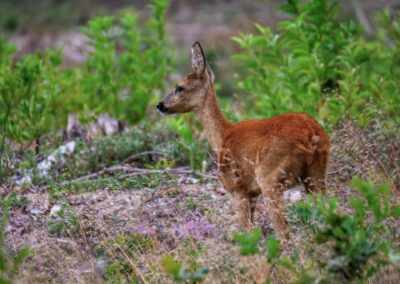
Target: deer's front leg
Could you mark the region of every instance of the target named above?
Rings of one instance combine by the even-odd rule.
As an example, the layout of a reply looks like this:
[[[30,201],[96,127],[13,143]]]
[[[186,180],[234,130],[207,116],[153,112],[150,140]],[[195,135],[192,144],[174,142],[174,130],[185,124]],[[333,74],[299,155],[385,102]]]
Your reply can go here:
[[[239,221],[240,227],[246,230],[250,230],[252,226],[251,215],[252,215],[251,212],[250,202],[249,198],[245,197],[239,197],[238,200],[238,205]]]
[[[256,206],[256,204],[258,200],[258,196],[254,196],[252,197],[239,197],[238,200],[239,221],[241,227],[247,230],[251,229],[254,222],[254,217]]]
[[[249,197],[250,210],[250,220],[253,225],[254,223],[254,218],[256,207],[259,197],[259,195],[255,196]]]

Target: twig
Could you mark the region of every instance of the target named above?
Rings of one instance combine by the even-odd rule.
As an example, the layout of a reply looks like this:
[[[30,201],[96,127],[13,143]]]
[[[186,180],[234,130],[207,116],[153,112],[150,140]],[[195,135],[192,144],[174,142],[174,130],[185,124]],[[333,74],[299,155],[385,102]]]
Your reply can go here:
[[[168,157],[169,155],[162,152],[156,151],[144,151],[146,152],[137,153],[130,156],[124,160],[121,164],[126,164],[131,162],[131,161],[143,156],[150,155],[155,155],[164,156]]]
[[[111,173],[119,171],[131,171],[136,168],[128,165],[122,165],[118,164],[94,173],[74,179],[70,181],[65,181],[68,182],[78,182],[92,179],[102,175]]]
[[[214,175],[204,174],[187,167],[173,168],[166,169],[160,170],[154,170],[134,167],[129,165],[123,165],[119,164],[113,166],[94,173],[71,180],[62,182],[61,185],[73,183],[77,183],[93,179],[103,175],[112,173],[120,171],[127,172],[127,174],[122,175],[121,178],[126,178],[132,176],[143,175],[160,174],[164,174],[169,173],[179,175],[194,175],[199,176],[204,178],[218,180],[218,178]],[[46,189],[50,186],[45,186],[44,189]]]
[[[190,168],[184,167],[180,167],[182,168],[175,168],[160,170],[152,170],[139,168],[135,168],[133,172],[126,174],[121,176],[122,178],[131,176],[140,175],[148,175],[160,173],[159,174],[169,173],[179,175],[194,175],[202,177],[209,179],[213,179],[218,180],[218,178],[217,177],[213,175],[205,174],[198,172]]]

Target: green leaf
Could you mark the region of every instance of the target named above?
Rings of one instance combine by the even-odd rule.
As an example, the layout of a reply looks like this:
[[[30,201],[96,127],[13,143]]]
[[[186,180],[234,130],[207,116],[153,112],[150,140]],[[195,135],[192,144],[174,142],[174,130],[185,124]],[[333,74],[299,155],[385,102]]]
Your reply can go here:
[[[287,256],[282,256],[279,260],[279,265],[281,265],[281,266],[286,268],[290,270],[293,270],[295,267],[293,263],[289,257]]]
[[[400,218],[400,204],[395,206],[392,208],[392,216],[396,218]]]
[[[182,263],[178,261],[175,260],[172,256],[168,255],[166,256],[164,256],[161,261],[162,265],[167,272],[171,274],[174,279],[176,280],[180,279],[180,276],[182,268]]]
[[[280,241],[276,239],[276,237],[275,236],[271,236],[266,240],[266,244],[267,254],[266,256],[268,261],[270,262],[274,260],[279,256],[280,252]]]
[[[370,191],[372,187],[372,185],[368,182],[363,180],[359,177],[356,176],[355,178],[354,176],[350,183],[352,186],[359,190],[364,194]]]
[[[282,11],[285,12],[290,15],[295,16],[299,13],[299,10],[297,6],[298,4],[298,0],[287,0],[288,4],[284,5],[282,5],[278,8]]]
[[[388,180],[388,182],[382,183],[377,186],[377,191],[380,195],[384,196],[388,196],[386,195],[390,194],[391,190],[391,184]]]
[[[210,270],[206,267],[202,267],[198,269],[193,273],[185,271],[184,266],[181,261],[177,261],[171,256],[167,255],[162,258],[162,265],[167,272],[173,277],[175,281],[185,281],[189,280],[193,281],[197,281],[203,278],[209,271]]]
[[[300,203],[296,204],[296,212],[299,216],[307,219],[311,217],[312,215],[312,208],[310,204],[306,202],[298,202]]]
[[[365,204],[363,200],[358,198],[351,198],[348,203],[356,210],[356,216],[359,220],[363,220],[365,217],[366,212],[365,211]]]
[[[249,233],[237,234],[234,236],[234,240],[240,244],[241,248],[240,254],[244,255],[253,255],[258,253],[259,252],[258,245],[262,237],[262,235],[261,228],[255,228]]]
[[[27,257],[29,257],[33,256],[33,253],[31,249],[27,247],[20,249],[17,253],[13,258],[13,273],[16,274],[17,274],[20,267]]]
[[[343,238],[345,237],[345,233],[343,231],[340,227],[334,227],[332,231],[334,236],[337,238]]]

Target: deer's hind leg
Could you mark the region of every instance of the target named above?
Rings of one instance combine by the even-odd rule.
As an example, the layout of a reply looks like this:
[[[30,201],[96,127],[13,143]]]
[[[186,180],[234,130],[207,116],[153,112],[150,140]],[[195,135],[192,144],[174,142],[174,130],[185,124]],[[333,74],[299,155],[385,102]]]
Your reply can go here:
[[[285,208],[283,198],[283,192],[289,187],[298,184],[301,179],[301,174],[303,169],[304,153],[297,150],[295,141],[292,141],[275,138],[264,145],[264,148],[261,148],[258,154],[258,158],[255,169],[256,178],[257,182],[260,187],[266,202],[266,208],[268,213],[272,219],[275,231],[278,237],[282,241],[287,241],[289,238],[289,228],[285,216]]]
[[[326,176],[328,164],[328,152],[320,151],[322,152],[316,152],[313,160],[311,164],[307,166],[305,173],[305,178],[303,179],[303,183],[307,192],[308,193],[315,194],[319,191],[326,195],[327,191]]]
[[[278,171],[274,171],[267,173],[260,169],[257,175],[257,179],[261,188],[264,199],[265,199],[267,212],[272,219],[273,224],[275,231],[277,235],[280,240],[284,241],[289,239],[289,234],[288,225],[284,215],[285,209],[283,200],[282,195],[284,190],[283,186],[280,182],[280,175]]]

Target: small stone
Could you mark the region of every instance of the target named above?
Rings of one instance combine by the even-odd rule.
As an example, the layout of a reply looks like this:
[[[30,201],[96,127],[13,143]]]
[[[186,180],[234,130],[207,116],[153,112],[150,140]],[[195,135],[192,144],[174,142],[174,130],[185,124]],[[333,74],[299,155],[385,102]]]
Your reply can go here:
[[[60,210],[61,212],[62,207],[59,205],[57,204],[55,205],[51,208],[49,216],[52,217],[58,216],[57,215],[57,214]]]

